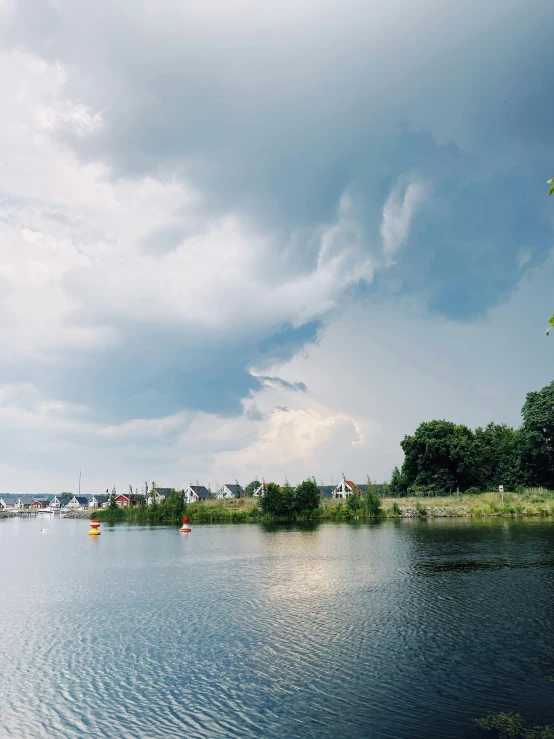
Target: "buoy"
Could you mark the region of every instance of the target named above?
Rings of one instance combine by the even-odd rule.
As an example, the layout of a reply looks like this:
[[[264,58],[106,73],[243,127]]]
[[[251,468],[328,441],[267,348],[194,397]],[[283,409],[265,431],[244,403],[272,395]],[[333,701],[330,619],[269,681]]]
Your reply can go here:
[[[41,528],[41,533],[46,533],[48,530],[48,528]]]
[[[99,529],[100,525],[100,521],[95,519],[94,519],[90,521],[90,530],[88,531],[88,535],[91,536],[99,536],[101,533]]]
[[[184,533],[190,533],[191,529],[188,523],[190,521],[189,520],[188,516],[184,516],[183,519],[183,525],[180,527],[179,532]]]

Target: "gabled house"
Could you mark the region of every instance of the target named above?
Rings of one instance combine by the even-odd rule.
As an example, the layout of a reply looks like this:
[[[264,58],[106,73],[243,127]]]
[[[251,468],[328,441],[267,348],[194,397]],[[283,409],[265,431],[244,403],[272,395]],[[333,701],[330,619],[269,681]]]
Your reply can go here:
[[[54,510],[59,510],[66,507],[73,496],[70,494],[62,494],[58,496],[53,496],[49,501],[49,507]]]
[[[146,501],[149,506],[155,501],[156,503],[160,503],[166,499],[173,492],[173,488],[156,488],[151,490]]]
[[[14,502],[13,508],[17,510],[28,510],[32,505],[34,501],[33,496],[25,495],[17,496],[17,498]]]
[[[34,509],[43,509],[48,508],[50,503],[49,498],[45,496],[46,497],[38,497],[34,498],[32,503],[30,507]]]
[[[20,496],[13,494],[8,494],[0,496],[0,509],[5,510],[11,509],[15,508],[16,501],[19,501]]]
[[[197,485],[190,485],[185,488],[184,493],[184,499],[186,503],[193,503],[206,500],[212,497],[210,492],[205,486]]]
[[[229,499],[233,498],[244,497],[245,493],[243,488],[237,484],[224,484],[217,493],[215,497],[218,499]]]
[[[353,494],[362,495],[362,491],[354,482],[347,480],[343,477],[341,481],[334,489],[332,494],[333,498],[346,498]]]
[[[83,509],[88,507],[88,497],[81,495],[74,495],[68,503],[66,507],[72,509]]]
[[[263,497],[266,487],[266,483],[262,482],[254,491],[252,494],[253,497]]]
[[[105,494],[98,494],[89,496],[88,501],[87,507],[90,509],[94,509],[105,508],[108,506],[108,496]]]

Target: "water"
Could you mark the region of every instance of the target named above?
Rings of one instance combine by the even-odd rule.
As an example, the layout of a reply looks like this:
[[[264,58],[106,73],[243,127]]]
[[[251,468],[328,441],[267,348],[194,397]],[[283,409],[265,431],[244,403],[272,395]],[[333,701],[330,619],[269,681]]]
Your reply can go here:
[[[538,722],[554,724],[554,686],[546,677],[554,674],[554,523],[536,520],[494,521],[385,522],[375,525],[324,524],[307,528],[236,525],[195,527],[191,535],[179,535],[174,528],[105,527],[97,539],[86,536],[88,521],[51,520],[49,533],[40,534],[44,521],[0,521],[1,600],[0,683],[0,736],[21,738],[136,737],[331,737],[452,738],[490,736],[474,726],[473,719],[493,711],[515,710]]]

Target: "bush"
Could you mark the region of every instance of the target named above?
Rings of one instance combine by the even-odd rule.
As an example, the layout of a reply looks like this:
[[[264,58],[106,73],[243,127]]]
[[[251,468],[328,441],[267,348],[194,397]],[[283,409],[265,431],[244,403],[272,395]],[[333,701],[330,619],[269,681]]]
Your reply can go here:
[[[391,514],[395,516],[399,516],[401,515],[401,511],[400,507],[397,502],[394,502],[391,508]]]
[[[418,516],[422,517],[426,517],[427,515],[427,510],[425,506],[419,502],[416,505],[416,511]]]

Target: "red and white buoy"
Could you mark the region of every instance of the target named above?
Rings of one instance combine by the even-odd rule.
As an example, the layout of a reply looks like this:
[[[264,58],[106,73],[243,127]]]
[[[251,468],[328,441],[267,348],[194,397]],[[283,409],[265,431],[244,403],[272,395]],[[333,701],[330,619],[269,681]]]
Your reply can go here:
[[[191,528],[189,525],[189,520],[188,516],[184,516],[183,519],[183,525],[180,527],[179,532],[184,533],[189,533],[191,532]]]

